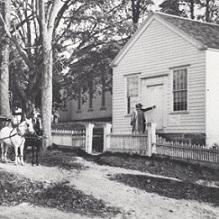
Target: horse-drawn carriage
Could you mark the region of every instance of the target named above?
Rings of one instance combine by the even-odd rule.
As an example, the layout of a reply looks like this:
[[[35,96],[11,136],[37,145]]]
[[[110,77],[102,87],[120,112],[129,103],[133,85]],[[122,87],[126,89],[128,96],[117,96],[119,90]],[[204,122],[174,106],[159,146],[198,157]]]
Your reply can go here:
[[[0,131],[1,153],[1,158],[3,162],[7,162],[7,155],[9,147],[14,148],[15,156],[15,164],[21,163],[19,164],[23,165],[24,163],[25,148],[30,147],[32,148],[32,164],[34,164],[34,158],[36,159],[36,163],[38,166],[38,161],[39,149],[41,145],[41,141],[42,135],[41,130],[40,123],[38,118],[30,119],[26,119],[15,127],[12,126],[10,118],[3,116],[0,115]]]
[[[12,120],[8,117],[1,115],[0,116],[0,129],[1,129],[6,126],[8,126],[11,121]]]

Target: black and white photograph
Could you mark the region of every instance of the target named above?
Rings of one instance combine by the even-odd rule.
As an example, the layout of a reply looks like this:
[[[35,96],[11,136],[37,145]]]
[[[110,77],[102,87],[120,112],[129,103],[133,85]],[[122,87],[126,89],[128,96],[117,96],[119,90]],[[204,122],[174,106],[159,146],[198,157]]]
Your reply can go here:
[[[0,0],[0,219],[219,219],[219,0]]]

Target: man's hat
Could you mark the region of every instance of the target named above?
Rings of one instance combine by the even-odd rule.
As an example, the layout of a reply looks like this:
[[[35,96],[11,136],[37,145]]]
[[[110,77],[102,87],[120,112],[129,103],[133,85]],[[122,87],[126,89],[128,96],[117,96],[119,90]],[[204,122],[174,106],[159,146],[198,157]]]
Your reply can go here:
[[[141,103],[137,103],[136,106],[136,108],[142,108],[143,105]]]

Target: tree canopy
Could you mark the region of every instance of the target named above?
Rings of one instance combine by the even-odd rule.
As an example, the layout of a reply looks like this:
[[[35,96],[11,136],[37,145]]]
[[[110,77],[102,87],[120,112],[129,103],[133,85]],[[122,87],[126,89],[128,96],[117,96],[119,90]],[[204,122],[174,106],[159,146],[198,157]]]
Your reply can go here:
[[[58,102],[60,97],[57,91],[60,87],[59,83],[60,79],[64,80],[68,85],[67,89],[69,98],[76,98],[79,87],[85,94],[89,88],[88,84],[92,81],[94,85],[102,83],[104,77],[107,91],[112,89],[110,64],[112,60],[147,16],[151,9],[176,15],[204,21],[218,23],[219,2],[215,0],[163,0],[159,6],[155,0],[120,0],[116,1],[112,0],[63,0],[57,10],[57,16],[54,17],[54,27],[52,31],[52,38],[53,64],[53,86],[57,89],[53,89],[53,100]],[[42,91],[42,72],[44,72],[43,57],[44,54],[42,33],[43,27],[40,22],[41,10],[39,7],[40,0],[10,0],[11,9],[10,24],[4,22],[4,11],[1,11],[1,17],[0,21],[1,29],[1,49],[5,44],[5,40],[10,38],[10,58],[9,62],[11,101],[12,99],[12,106],[20,102],[23,109],[26,111],[35,105],[39,106],[43,103],[40,98]],[[45,22],[48,22],[48,16],[54,7],[55,1],[50,1],[44,0],[45,6]],[[96,92],[99,92],[98,87],[94,86]],[[1,60],[5,56],[1,55]]]

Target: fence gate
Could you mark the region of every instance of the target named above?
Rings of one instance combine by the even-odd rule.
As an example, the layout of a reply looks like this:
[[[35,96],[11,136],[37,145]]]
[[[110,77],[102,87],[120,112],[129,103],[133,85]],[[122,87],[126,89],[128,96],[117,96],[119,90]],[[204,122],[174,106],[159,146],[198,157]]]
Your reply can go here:
[[[103,152],[103,138],[104,134],[103,127],[94,127],[93,132],[92,150],[92,152]]]

